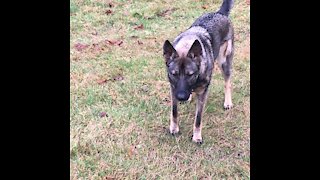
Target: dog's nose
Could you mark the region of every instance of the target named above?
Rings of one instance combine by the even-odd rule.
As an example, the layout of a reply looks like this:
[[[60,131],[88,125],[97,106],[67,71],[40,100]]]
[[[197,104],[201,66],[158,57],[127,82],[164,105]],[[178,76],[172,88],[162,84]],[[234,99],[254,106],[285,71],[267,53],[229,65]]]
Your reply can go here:
[[[188,95],[185,91],[179,91],[178,93],[177,91],[176,98],[180,101],[187,101],[189,97],[189,93]]]

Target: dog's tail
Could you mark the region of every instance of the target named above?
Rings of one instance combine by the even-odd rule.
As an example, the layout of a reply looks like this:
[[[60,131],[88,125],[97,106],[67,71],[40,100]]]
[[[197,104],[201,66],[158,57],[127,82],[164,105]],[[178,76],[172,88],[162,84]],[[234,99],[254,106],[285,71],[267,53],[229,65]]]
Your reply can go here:
[[[218,12],[226,16],[229,16],[231,8],[233,7],[234,1],[235,0],[223,0],[223,2]]]

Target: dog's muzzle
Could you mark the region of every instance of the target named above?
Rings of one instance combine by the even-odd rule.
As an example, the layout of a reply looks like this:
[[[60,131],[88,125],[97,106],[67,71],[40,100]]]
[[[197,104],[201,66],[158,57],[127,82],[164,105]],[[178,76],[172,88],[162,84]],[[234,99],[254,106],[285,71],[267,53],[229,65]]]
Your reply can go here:
[[[188,93],[185,91],[178,91],[176,94],[176,96],[177,100],[182,101],[187,101],[189,99],[190,93]]]

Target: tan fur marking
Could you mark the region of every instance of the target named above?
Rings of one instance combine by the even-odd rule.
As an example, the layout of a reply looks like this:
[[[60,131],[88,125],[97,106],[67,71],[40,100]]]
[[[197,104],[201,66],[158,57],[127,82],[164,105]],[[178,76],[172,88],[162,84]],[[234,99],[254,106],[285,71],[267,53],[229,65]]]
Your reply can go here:
[[[170,133],[171,133],[175,134],[179,132],[178,117],[176,118],[173,117],[173,112],[171,111],[173,111],[171,107],[170,125],[169,127]],[[170,91],[171,93],[171,101],[172,105],[170,106],[173,106],[173,97],[172,90]],[[171,90],[171,87],[170,88]]]
[[[232,91],[232,87],[230,78],[226,80],[225,83],[225,95],[224,108],[228,108],[228,109],[232,108],[233,104],[232,103],[232,95],[231,97]]]
[[[202,141],[201,129],[202,125],[201,124],[199,128],[196,128],[194,125],[193,130],[193,134],[192,141],[197,143]]]
[[[231,40],[229,40],[225,42],[220,46],[219,52],[219,56],[218,56],[215,61],[217,62],[220,68],[221,68],[222,64],[226,61],[226,56],[230,54],[232,49],[232,44]]]
[[[217,62],[221,72],[223,73],[222,64],[226,62],[226,56],[230,54],[232,50],[232,41],[230,40],[228,40],[220,46],[219,56],[217,57],[216,62]],[[231,82],[230,77],[229,79],[225,79],[225,95],[224,108],[228,109],[232,108],[233,104],[232,103],[232,96],[231,98],[232,90]]]
[[[202,137],[201,133],[202,127],[202,122],[201,122],[199,127],[197,129],[196,125],[198,112],[202,113],[201,114],[201,121],[202,121],[202,117],[204,109],[205,109],[205,105],[207,101],[208,95],[208,91],[206,92],[202,92],[201,94],[197,94],[197,101],[195,117],[194,122],[193,131],[193,135],[192,140],[197,143],[201,143],[202,141]],[[202,97],[203,95],[203,99],[199,99],[201,95]],[[203,94],[204,93],[206,94]]]

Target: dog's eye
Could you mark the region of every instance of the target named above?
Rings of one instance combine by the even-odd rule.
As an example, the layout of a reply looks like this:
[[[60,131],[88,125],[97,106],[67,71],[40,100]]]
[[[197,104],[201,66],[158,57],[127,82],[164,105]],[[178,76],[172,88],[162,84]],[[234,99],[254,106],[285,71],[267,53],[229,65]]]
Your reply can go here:
[[[192,71],[188,72],[187,71],[187,75],[191,76],[195,73]]]
[[[172,76],[173,75],[177,75],[179,73],[176,71],[171,71]]]

